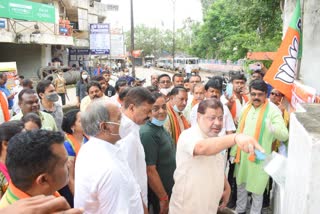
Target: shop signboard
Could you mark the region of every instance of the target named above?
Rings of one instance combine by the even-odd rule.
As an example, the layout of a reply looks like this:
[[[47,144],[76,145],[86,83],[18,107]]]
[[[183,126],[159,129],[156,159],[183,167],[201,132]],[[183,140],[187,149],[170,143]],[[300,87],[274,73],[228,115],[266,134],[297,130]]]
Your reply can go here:
[[[55,23],[55,9],[53,5],[44,4],[23,0],[1,0],[0,3],[0,17],[7,18],[22,20],[44,22]]]

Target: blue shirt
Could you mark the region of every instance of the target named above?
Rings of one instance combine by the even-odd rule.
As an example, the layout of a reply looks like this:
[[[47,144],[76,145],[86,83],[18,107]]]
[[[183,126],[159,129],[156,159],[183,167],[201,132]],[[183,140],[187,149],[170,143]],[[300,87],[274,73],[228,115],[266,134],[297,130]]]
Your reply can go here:
[[[10,96],[11,93],[8,88],[5,87],[5,85],[1,85],[3,86],[0,86],[0,90],[6,95],[6,97]],[[9,109],[11,109],[14,103],[13,100],[13,98],[9,99],[7,99],[8,101]]]

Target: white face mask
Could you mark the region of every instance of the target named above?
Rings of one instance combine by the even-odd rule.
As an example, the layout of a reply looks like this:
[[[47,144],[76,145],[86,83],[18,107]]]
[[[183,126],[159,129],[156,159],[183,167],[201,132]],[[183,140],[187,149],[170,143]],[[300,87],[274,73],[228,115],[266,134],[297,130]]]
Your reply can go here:
[[[85,80],[87,79],[88,75],[82,75],[82,79]]]
[[[20,81],[18,80],[13,81],[15,82],[15,85],[20,85]]]
[[[161,93],[166,96],[171,92],[172,88],[162,88],[161,90],[160,88],[160,93]]]

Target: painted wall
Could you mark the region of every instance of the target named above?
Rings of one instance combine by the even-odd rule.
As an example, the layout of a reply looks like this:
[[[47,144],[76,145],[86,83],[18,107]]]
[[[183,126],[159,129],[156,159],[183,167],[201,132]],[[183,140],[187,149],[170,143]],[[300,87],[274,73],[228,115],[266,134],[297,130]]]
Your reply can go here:
[[[40,68],[41,64],[41,46],[39,45],[27,44],[29,45],[23,44],[18,44],[0,43],[0,62],[6,62],[13,61],[17,62],[17,65],[18,73],[25,76],[27,78],[37,79],[37,70]]]

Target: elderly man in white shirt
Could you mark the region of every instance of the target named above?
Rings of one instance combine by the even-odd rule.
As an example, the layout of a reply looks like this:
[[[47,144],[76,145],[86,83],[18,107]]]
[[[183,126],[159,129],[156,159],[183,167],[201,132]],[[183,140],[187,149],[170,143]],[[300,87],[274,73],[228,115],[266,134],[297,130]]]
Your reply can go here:
[[[83,115],[82,113],[81,123],[85,133],[90,136],[90,140],[82,146],[78,155],[75,167],[75,194],[74,203],[76,208],[84,208],[85,213],[99,214],[100,213],[110,213],[139,214],[144,213],[144,208],[140,193],[140,188],[135,179],[119,147],[115,144],[120,138],[119,133],[119,129],[121,118],[121,114],[119,108],[115,105],[110,103],[106,103],[102,101],[94,101],[89,106]]]
[[[137,182],[140,186],[141,190],[141,194],[143,199],[144,205],[148,206],[147,191],[147,177],[145,157],[143,146],[140,139],[140,133],[139,135],[140,125],[144,124],[150,119],[152,106],[155,101],[150,91],[145,88],[141,87],[135,87],[130,89],[124,99],[123,110],[120,129],[120,135],[122,139],[118,143],[122,151],[124,153],[130,167]]]

